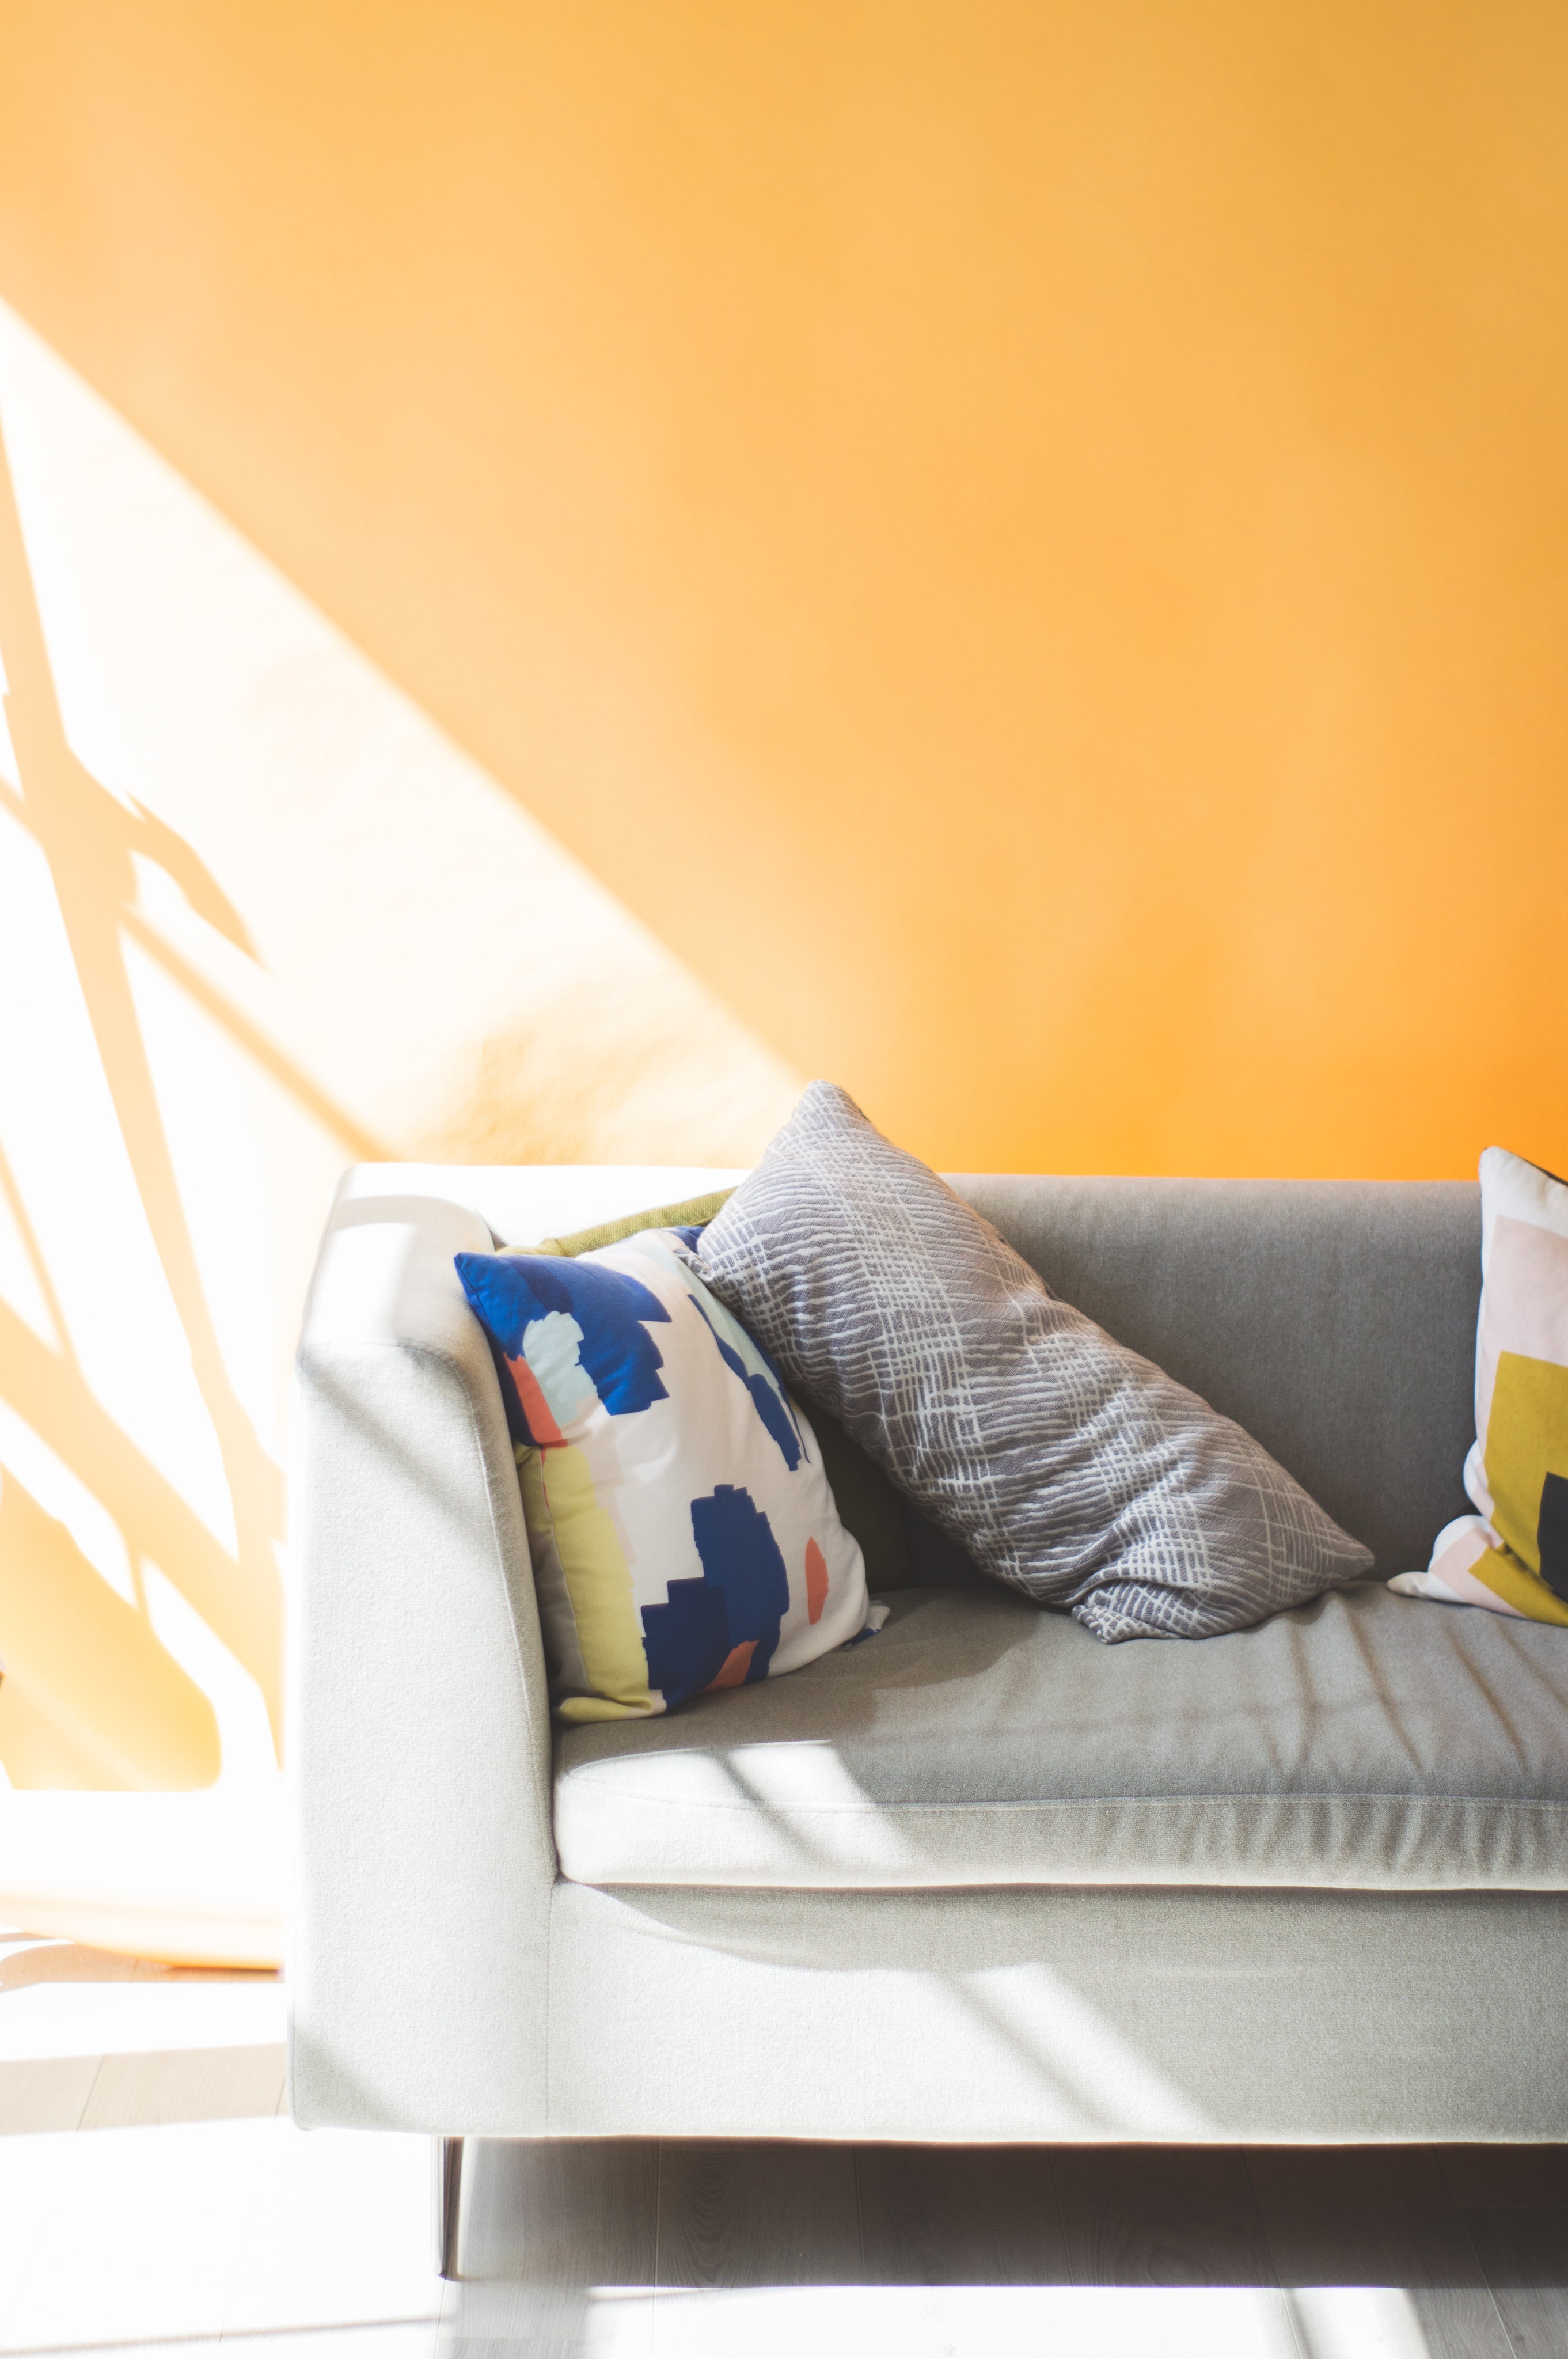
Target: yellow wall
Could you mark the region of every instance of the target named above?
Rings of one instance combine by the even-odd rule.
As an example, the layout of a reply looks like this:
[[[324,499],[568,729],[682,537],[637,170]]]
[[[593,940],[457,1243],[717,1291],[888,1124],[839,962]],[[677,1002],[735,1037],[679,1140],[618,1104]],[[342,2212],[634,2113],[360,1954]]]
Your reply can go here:
[[[668,5],[10,0],[0,113],[0,291],[795,1066],[839,1075],[912,1145],[946,1163],[1258,1172],[1465,1173],[1492,1136],[1562,1160],[1567,603],[1568,16],[1551,0],[1255,0]]]
[[[167,1781],[171,1725],[192,1784],[234,1753],[252,1681],[276,1710],[282,1381],[311,1240],[333,1169],[356,1151],[745,1160],[810,1071],[840,1078],[899,1138],[946,1167],[1463,1175],[1494,1137],[1561,1169],[1568,1159],[1568,16],[1547,0],[1114,0],[523,5],[494,0],[0,0],[0,398],[16,505],[0,509],[0,642],[11,684],[14,866],[32,898],[22,972],[86,1061],[64,1095],[106,1154],[161,1360],[126,1390],[135,1318],[95,1375],[85,1306],[48,1301],[78,1227],[42,1236],[63,1182],[43,1154],[0,1223],[0,1396],[16,1417],[27,1562],[78,1552],[176,1649],[191,1692],[147,1686],[146,1780]],[[244,1223],[265,1269],[237,1267],[211,1110],[249,1145]],[[34,1138],[51,1090],[36,1072],[0,1116]]]

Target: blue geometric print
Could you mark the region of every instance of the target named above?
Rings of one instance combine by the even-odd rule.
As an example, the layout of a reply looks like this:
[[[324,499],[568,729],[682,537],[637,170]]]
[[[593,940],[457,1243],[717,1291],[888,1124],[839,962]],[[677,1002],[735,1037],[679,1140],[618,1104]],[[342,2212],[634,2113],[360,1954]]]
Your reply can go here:
[[[692,1527],[706,1581],[719,1585],[725,1595],[732,1647],[752,1638],[758,1642],[748,1678],[762,1678],[778,1641],[779,1625],[791,1603],[787,1572],[767,1515],[756,1506],[746,1488],[719,1484],[709,1496],[692,1501]]]
[[[708,1687],[731,1651],[725,1594],[722,1589],[699,1578],[671,1581],[665,1603],[643,1606],[641,1614],[650,1689],[662,1690],[667,1709]]]
[[[704,1571],[700,1580],[677,1580],[669,1584],[666,1603],[641,1608],[650,1686],[662,1691],[668,1708],[709,1687],[736,1647],[755,1641],[744,1684],[764,1678],[778,1643],[782,1619],[789,1605],[789,1585],[784,1560],[767,1517],[743,1487],[719,1484],[711,1495],[691,1502],[692,1530]]]
[[[646,1325],[669,1322],[671,1313],[637,1277],[587,1261],[539,1256],[498,1257],[466,1253],[455,1256],[458,1271],[471,1306],[505,1357],[521,1359],[527,1327],[549,1312],[567,1312],[583,1332],[578,1356],[605,1408],[613,1415],[633,1414],[669,1397],[657,1373],[664,1360]]]
[[[803,1452],[798,1434],[781,1387],[775,1391],[763,1375],[749,1374],[739,1353],[720,1336],[695,1293],[688,1298],[712,1334],[722,1361],[749,1390],[764,1427],[779,1447],[787,1467],[792,1473],[800,1462]],[[773,1365],[768,1354],[762,1353],[771,1370]]]

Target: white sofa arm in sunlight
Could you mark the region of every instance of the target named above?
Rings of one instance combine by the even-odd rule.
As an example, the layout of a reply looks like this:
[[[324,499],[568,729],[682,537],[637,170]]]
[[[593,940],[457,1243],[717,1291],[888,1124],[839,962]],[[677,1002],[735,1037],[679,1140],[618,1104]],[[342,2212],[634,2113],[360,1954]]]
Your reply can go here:
[[[295,1856],[290,1950],[290,2104],[301,2123],[503,2131],[544,2128],[546,1937],[555,1864],[549,1817],[550,1733],[543,1660],[512,1447],[487,1347],[453,1277],[453,1254],[492,1245],[485,1222],[458,1203],[412,1192],[339,1201],[313,1284],[301,1342],[292,1464],[297,1591],[292,1625],[288,1743]]]

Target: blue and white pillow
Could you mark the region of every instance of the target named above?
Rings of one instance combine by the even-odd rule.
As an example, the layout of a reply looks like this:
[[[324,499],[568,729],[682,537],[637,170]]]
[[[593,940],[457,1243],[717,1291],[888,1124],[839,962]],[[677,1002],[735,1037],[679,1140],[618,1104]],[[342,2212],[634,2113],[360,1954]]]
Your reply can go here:
[[[841,1527],[809,1420],[785,1392],[774,1363],[676,1254],[693,1234],[652,1229],[579,1257],[459,1255],[456,1268],[494,1352],[515,1448],[556,1709],[568,1722],[657,1714],[694,1695],[791,1671],[858,1636],[882,1610],[870,1608],[860,1544]]]

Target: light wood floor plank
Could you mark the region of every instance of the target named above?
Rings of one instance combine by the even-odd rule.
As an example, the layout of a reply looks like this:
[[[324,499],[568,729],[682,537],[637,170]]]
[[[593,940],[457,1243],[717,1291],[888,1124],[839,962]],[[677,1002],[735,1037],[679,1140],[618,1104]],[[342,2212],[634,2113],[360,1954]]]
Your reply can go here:
[[[79,2125],[103,2060],[95,2056],[35,2059],[0,2061],[0,2136],[73,2130]]]
[[[520,2359],[572,2359],[592,2348],[640,2359],[651,2349],[658,2191],[658,2148],[655,2141],[470,2141],[467,2142],[460,2258],[463,2277],[448,2288],[441,2323],[440,2359],[462,2359],[470,2352],[495,2359],[497,2344],[506,2346]]]
[[[653,2359],[1012,2359],[993,2348],[957,2345],[932,2333],[935,2320],[903,2311],[892,2320],[876,2305],[938,2299],[923,2289],[870,2289],[837,2284],[821,2288],[659,2289],[654,2305]],[[621,2359],[617,2343],[595,2341],[590,2359]]]
[[[635,2291],[581,2282],[496,2279],[468,2281],[454,2288],[438,2332],[435,2359],[654,2359],[654,2297],[650,2288]],[[231,2346],[224,2359],[244,2359],[244,2354]]]
[[[1390,2289],[1396,2312],[1400,2296],[1432,2359],[1512,2359],[1511,2346],[1464,2220],[1453,2205],[1437,2156],[1428,2147],[1252,2148],[1246,2158],[1280,2282],[1289,2288],[1346,2287]],[[1309,2323],[1323,2305],[1303,2298],[1302,2310]]]
[[[1278,2280],[1241,2150],[1215,2147],[1058,2147],[1051,2152],[1072,2277],[1079,2285],[1272,2287]]]
[[[272,2115],[276,2114],[284,2073],[284,2049],[278,2045],[114,2055],[103,2058],[78,2126],[85,2129]]]
[[[415,2321],[378,2322],[327,2328],[301,2328],[276,2332],[243,2331],[225,2334],[218,2346],[224,2359],[437,2359],[439,2325],[435,2318]],[[152,2352],[139,2345],[128,2354],[102,2354],[102,2359],[184,2359],[190,2347],[175,2344]]]
[[[1069,2279],[1066,2247],[1049,2151],[1038,2147],[971,2147],[867,2145],[854,2150],[866,2282],[902,2286],[1060,2284]]]
[[[661,2152],[658,2222],[657,2283],[672,2288],[856,2285],[863,2278],[852,2147],[741,2141],[666,2141]]]

